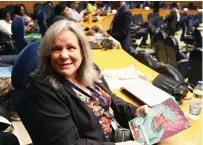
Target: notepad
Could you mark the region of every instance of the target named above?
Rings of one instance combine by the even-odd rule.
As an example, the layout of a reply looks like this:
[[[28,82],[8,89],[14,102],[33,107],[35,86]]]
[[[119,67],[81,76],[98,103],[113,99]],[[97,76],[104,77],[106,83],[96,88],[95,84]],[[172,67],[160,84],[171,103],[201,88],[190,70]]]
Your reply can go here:
[[[5,67],[0,67],[0,77],[3,77],[1,78],[6,77],[11,77],[11,74],[13,66],[3,66]]]
[[[154,86],[153,85],[153,84],[145,80],[138,78],[137,79],[130,81],[125,82],[127,83],[122,84],[124,85],[120,88],[128,92],[138,99],[140,100],[151,107],[161,103],[168,99],[172,97],[171,95]]]

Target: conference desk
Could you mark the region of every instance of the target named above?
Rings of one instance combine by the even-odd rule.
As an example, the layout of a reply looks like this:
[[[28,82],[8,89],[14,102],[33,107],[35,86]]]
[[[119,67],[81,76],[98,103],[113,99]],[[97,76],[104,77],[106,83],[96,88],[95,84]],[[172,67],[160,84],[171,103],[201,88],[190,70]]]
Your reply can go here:
[[[102,26],[104,30],[109,30],[110,28],[110,26],[115,14],[111,13],[107,16],[103,17],[99,17],[99,18],[98,22],[93,22],[89,24],[88,22],[83,23],[85,27],[89,27],[101,25]],[[153,9],[146,10],[144,9],[139,9],[135,8],[137,9],[131,9],[132,15],[138,14],[142,14],[143,18],[144,21],[148,21],[148,14],[153,13]],[[159,15],[163,17],[165,19],[166,16],[170,14],[171,9],[161,9],[160,7],[159,11]],[[189,11],[180,10],[179,12],[181,13],[185,13],[194,15],[201,12],[198,11],[196,10],[187,10]]]
[[[119,69],[124,67],[128,67],[132,64],[136,70],[138,70],[142,72],[147,75],[150,75],[150,81],[152,81],[158,74],[158,73],[144,65],[139,62],[132,57],[123,50],[120,48],[114,48],[116,49],[109,50],[103,51],[105,50],[94,50],[92,51],[93,55],[93,59],[96,64],[100,67],[101,71],[108,69]],[[200,119],[195,121],[193,120],[189,120],[192,126],[189,128],[159,143],[159,145],[202,145],[202,111],[199,118]],[[130,98],[123,93],[119,90],[113,90],[114,93],[126,101],[136,105],[140,105],[138,102]],[[190,100],[185,100],[181,106],[181,107],[188,115]],[[149,97],[153,97],[154,94],[150,94],[150,91],[149,93]],[[146,90],[147,92],[147,87]],[[191,95],[193,94],[188,94]]]
[[[108,69],[120,69],[125,67],[129,67],[132,64],[136,70],[140,71],[146,75],[150,75],[150,81],[153,81],[158,75],[158,73],[144,65],[139,62],[127,53],[118,45],[118,47],[111,50],[92,50],[94,62],[98,65],[101,70],[102,71]],[[189,120],[192,126],[189,128],[165,140],[159,143],[159,145],[202,145],[202,110],[198,120]],[[120,97],[124,100],[128,102],[136,105],[140,105],[140,101],[136,100],[134,100],[125,94],[120,90],[112,90],[116,95]],[[181,106],[181,107],[188,116],[189,113],[189,108],[190,100],[184,100],[182,105]],[[102,18],[97,24],[98,25],[107,26],[102,23],[107,22],[114,17],[113,16],[112,14]],[[154,94],[150,94],[150,91],[149,93],[149,97],[153,97]],[[193,95],[191,93],[187,95],[189,96]],[[88,24],[85,25],[88,26]],[[146,90],[147,92],[147,87]]]

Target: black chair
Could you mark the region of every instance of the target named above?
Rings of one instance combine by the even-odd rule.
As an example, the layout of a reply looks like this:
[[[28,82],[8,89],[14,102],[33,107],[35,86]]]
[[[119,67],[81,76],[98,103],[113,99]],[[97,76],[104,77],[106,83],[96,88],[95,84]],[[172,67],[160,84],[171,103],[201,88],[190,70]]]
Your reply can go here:
[[[183,41],[186,45],[186,46],[182,48],[186,48],[186,50],[188,50],[192,47],[189,47],[189,45],[194,45],[194,40],[193,36],[189,35],[190,36],[185,36],[186,30],[186,25],[188,17],[189,16],[184,16],[184,18],[182,18],[182,31],[180,39],[180,41]]]
[[[170,36],[166,38],[165,42],[165,46],[167,57],[167,63],[165,64],[169,64],[179,70],[179,71],[183,76],[185,78],[187,77],[189,69],[189,62],[188,58],[184,53],[180,52],[179,51],[179,46],[178,42],[175,37],[171,36]]]
[[[144,52],[140,52],[136,54],[135,59],[142,63],[143,64],[149,67],[154,70],[155,70],[159,67],[160,63],[155,60],[152,56]]]
[[[155,71],[156,71],[161,74],[168,76],[176,80],[176,81],[183,82],[184,82],[184,79],[182,75],[177,69],[170,65],[166,64],[160,64]]]
[[[195,48],[202,48],[202,36],[200,32],[196,27],[193,32],[193,36],[195,45]]]
[[[156,44],[155,42],[155,55],[157,59],[159,62],[167,64],[168,62],[166,51],[165,46],[165,40],[167,37],[168,36],[166,32],[162,31],[161,31],[157,33],[155,40]]]
[[[0,64],[6,64],[13,65],[14,64],[16,59],[17,59],[17,55],[0,55]]]
[[[201,80],[202,80],[202,48],[198,48],[194,49],[192,52],[191,50],[189,59],[190,63],[190,71],[188,79],[188,81],[194,85],[197,85],[197,82]]]

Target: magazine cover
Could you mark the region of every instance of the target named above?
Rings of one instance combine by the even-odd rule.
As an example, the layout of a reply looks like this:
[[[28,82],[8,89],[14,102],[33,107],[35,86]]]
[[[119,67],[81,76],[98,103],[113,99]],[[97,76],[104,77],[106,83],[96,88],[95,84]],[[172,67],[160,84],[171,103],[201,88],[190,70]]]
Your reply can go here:
[[[190,127],[191,125],[179,106],[175,101],[173,98],[170,98],[165,101],[161,104],[157,105],[150,109],[147,115],[143,115],[143,114],[138,117],[134,118],[133,120],[129,121],[129,124],[131,131],[133,137],[136,142],[143,143],[149,145],[154,144],[158,142],[176,134]]]

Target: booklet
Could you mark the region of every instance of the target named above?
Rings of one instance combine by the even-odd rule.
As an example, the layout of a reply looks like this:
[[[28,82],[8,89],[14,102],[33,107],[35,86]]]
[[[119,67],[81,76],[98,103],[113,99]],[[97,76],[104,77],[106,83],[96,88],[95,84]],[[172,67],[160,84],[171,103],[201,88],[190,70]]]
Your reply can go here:
[[[159,142],[160,141],[172,136],[190,127],[191,125],[181,109],[177,103],[173,98],[168,99],[162,103],[153,107],[154,108],[150,108],[148,114],[145,115],[143,114],[129,121],[129,125],[131,130],[132,135],[135,141],[139,143],[143,143],[146,145],[151,145]]]

